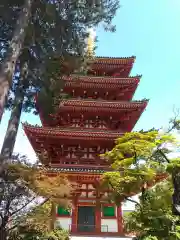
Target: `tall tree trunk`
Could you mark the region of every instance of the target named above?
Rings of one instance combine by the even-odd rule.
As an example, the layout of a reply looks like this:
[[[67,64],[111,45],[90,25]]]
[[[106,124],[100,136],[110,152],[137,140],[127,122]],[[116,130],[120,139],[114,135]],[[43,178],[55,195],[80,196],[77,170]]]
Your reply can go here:
[[[172,180],[174,191],[172,197],[172,211],[174,215],[176,215],[180,216],[180,173],[179,169],[174,169],[172,173]]]
[[[55,225],[56,215],[56,206],[54,202],[52,202],[51,205],[51,216],[49,230],[52,231],[53,231],[55,226],[53,225]]]
[[[1,227],[0,228],[0,239],[2,240],[6,240],[7,238],[7,233],[5,228]]]
[[[34,0],[25,0],[25,2],[19,17],[14,31],[13,36],[8,48],[6,57],[2,63],[0,71],[0,123],[1,121],[4,110],[5,105],[9,89],[11,85],[12,79],[12,77],[14,73],[16,63],[21,51],[24,41],[25,35],[25,31],[28,25],[29,20],[31,15],[31,10],[32,4]]]
[[[26,62],[22,67],[21,69],[19,83],[16,89],[15,95],[14,104],[9,121],[6,133],[1,151],[1,155],[3,159],[8,160],[12,155],[16,139],[21,115],[24,97],[25,91],[25,83],[27,75],[27,69],[28,67]]]
[[[5,217],[1,218],[0,233],[0,240],[7,240],[7,231],[6,226],[8,221],[8,217],[7,216],[3,216]]]

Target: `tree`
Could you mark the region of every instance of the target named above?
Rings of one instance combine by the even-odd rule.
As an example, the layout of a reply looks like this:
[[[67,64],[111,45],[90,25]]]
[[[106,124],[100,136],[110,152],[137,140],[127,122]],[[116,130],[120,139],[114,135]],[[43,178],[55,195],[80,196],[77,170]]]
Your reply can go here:
[[[0,232],[2,240],[6,239],[8,233],[17,227],[22,220],[22,217],[26,216],[32,204],[40,204],[35,201],[39,201],[39,197],[43,198],[45,202],[49,201],[49,202],[57,204],[68,204],[68,198],[71,193],[72,189],[68,182],[63,175],[59,174],[55,176],[48,176],[47,170],[42,167],[41,168],[35,165],[30,165],[25,162],[23,158],[15,158],[11,163],[5,165],[5,169],[1,175],[0,190],[1,193],[0,198],[0,213],[1,221]],[[21,163],[23,159],[24,163]]]
[[[17,20],[17,23],[14,29],[13,35],[11,40],[10,41],[9,46],[4,59],[3,59],[0,70],[0,120],[1,120],[9,89],[11,85],[11,80],[13,76],[17,60],[20,54],[22,46],[23,46],[25,36],[25,32],[28,25],[30,16],[31,14],[32,0],[25,0],[25,1],[20,14]],[[8,3],[6,2],[4,6],[4,11]],[[1,6],[1,10],[2,12],[2,8]]]
[[[88,27],[96,26],[102,22],[106,23],[108,30],[112,19],[119,5],[117,0],[113,0],[109,1],[105,0],[101,1],[84,1],[86,2],[72,0],[66,1],[54,1],[40,0],[36,1],[32,0],[23,1],[12,3],[12,1],[3,1],[0,10],[5,12],[10,9],[12,13],[21,11],[17,16],[17,24],[15,25],[10,38],[7,34],[3,35],[3,44],[0,45],[3,47],[2,56],[5,56],[2,61],[0,72],[0,106],[1,112],[3,112],[8,92],[12,82],[12,78],[18,58],[22,52],[22,48],[29,48],[25,43],[25,38],[30,37],[31,46],[34,54],[34,47],[44,42],[49,41],[49,38],[52,34],[51,41],[51,49],[58,40],[59,42],[58,46],[60,50],[64,42],[64,37],[69,42],[68,52],[80,55],[84,50],[84,40],[87,35],[86,32]],[[6,29],[12,29],[13,21],[7,21],[7,17],[2,14],[2,26]],[[1,33],[5,33],[4,28]],[[6,44],[9,40],[10,44]],[[4,49],[6,45],[7,49]],[[46,51],[46,48],[42,49]]]
[[[180,121],[177,119],[170,120],[170,125],[166,133],[161,134],[156,130],[153,129],[147,132],[142,131],[138,132],[127,133],[122,137],[116,141],[116,146],[111,151],[104,154],[103,157],[106,157],[114,171],[105,173],[103,177],[103,183],[105,187],[109,187],[112,191],[111,199],[118,203],[124,200],[130,201],[136,203],[136,211],[129,215],[126,226],[128,231],[134,232],[139,235],[136,239],[148,240],[153,239],[180,239],[180,226],[179,217],[173,216],[173,214],[180,216],[179,210],[180,202],[180,183],[179,179],[180,173],[180,158],[170,158],[168,154],[172,152],[172,146],[179,146],[179,144],[173,136],[171,132],[180,130],[179,125]],[[141,194],[139,203],[129,197],[138,193]],[[165,179],[169,180],[165,182],[152,188],[152,186]],[[172,204],[173,206],[173,213],[172,210]]]
[[[90,27],[95,26],[102,22],[106,23],[109,30],[111,21],[118,7],[118,0],[95,2],[88,1],[82,2],[74,1],[56,1],[51,3],[46,0],[41,0],[37,1],[32,1],[32,6],[31,17],[25,32],[26,33],[19,57],[16,62],[16,73],[14,76],[8,101],[8,108],[13,110],[11,115],[1,153],[3,156],[2,160],[10,158],[12,154],[14,146],[22,110],[29,111],[34,107],[34,98],[37,93],[40,92],[41,98],[46,104],[43,103],[42,106],[46,105],[47,110],[54,104],[54,99],[59,97],[60,90],[63,85],[63,81],[61,77],[64,73],[68,74],[79,68],[86,57],[85,54],[85,40],[87,37],[87,29]],[[9,40],[10,36],[3,31],[3,37],[5,42]],[[11,22],[6,22],[3,17],[4,25],[7,27],[11,28]],[[63,68],[65,64],[64,62],[69,65],[65,72]],[[17,11],[17,7],[14,11],[13,4],[10,4],[12,12]],[[50,64],[52,72],[47,72]],[[7,48],[7,44],[3,44],[3,48]],[[5,1],[4,5],[8,8]],[[52,63],[55,64],[52,69]],[[48,86],[53,86],[53,90],[52,88]]]
[[[69,236],[68,232],[60,229],[52,229],[54,230],[49,229],[49,223],[52,217],[51,212],[51,204],[48,200],[47,202],[39,205],[35,207],[22,218],[20,223],[17,227],[10,232],[10,240],[16,240],[14,239],[20,240],[35,239],[35,237],[39,237],[39,239],[47,240],[51,239],[52,240],[68,240]]]
[[[172,200],[173,204],[172,205],[172,210],[174,214],[180,216],[180,178],[180,158],[170,160],[163,152],[160,152],[163,157],[168,164],[167,171],[171,174],[172,178],[174,193],[173,191]],[[175,118],[170,120],[170,126],[168,130],[168,132],[171,132],[172,130],[176,130],[176,132],[180,133],[180,120],[176,117],[178,117],[178,114],[176,114]]]
[[[133,212],[128,214],[125,218],[125,230],[129,233],[137,233],[137,237],[134,239],[141,240],[148,240],[152,239],[161,240],[175,240],[180,239],[180,218],[172,215],[172,211],[171,207],[172,203],[172,196],[173,190],[171,182],[170,179],[158,184],[153,188],[146,190],[146,203],[147,204],[143,205],[141,196],[140,201]]]
[[[174,138],[170,135],[165,135],[159,136],[157,130],[152,130],[148,132],[137,132],[127,133],[116,141],[116,146],[109,152],[105,153],[105,157],[111,162],[111,166],[114,171],[105,173],[103,177],[105,185],[108,184],[115,194],[114,197],[117,201],[120,201],[127,198],[132,195],[142,192],[143,193],[145,188],[152,185],[162,176],[166,176],[166,165],[162,161],[162,157],[158,155],[160,146],[164,146],[161,150],[164,153],[169,150],[165,147],[165,144],[170,142],[174,142]]]
[[[113,194],[112,195],[115,201],[119,202],[125,199],[132,201],[129,197],[135,194],[140,193],[142,194],[142,199],[144,199],[144,204],[146,204],[146,189],[152,186],[163,179],[170,175],[172,178],[174,191],[173,196],[173,207],[176,206],[172,211],[175,213],[174,209],[176,209],[176,213],[178,212],[178,208],[180,204],[179,168],[180,164],[180,158],[170,159],[167,154],[171,152],[168,148],[169,144],[177,144],[175,138],[170,134],[171,130],[176,128],[178,131],[179,124],[179,120],[173,121],[169,131],[165,134],[159,134],[158,131],[152,130],[148,132],[137,132],[127,133],[122,137],[116,141],[116,145],[111,151],[106,153],[104,156],[109,160],[114,171],[105,173],[103,179],[106,186],[108,185],[112,190]]]
[[[28,67],[26,62],[21,68],[21,71],[19,76],[14,78],[19,78],[17,84],[15,92],[15,96],[12,109],[11,115],[9,120],[7,129],[2,147],[1,154],[4,157],[2,158],[6,157],[9,159],[12,155],[18,130],[18,128],[20,120],[23,104],[25,93],[26,86],[24,83],[24,79],[26,79],[28,74]]]
[[[32,240],[36,239],[43,240],[69,240],[69,235],[67,231],[59,229],[56,229],[52,231],[47,233],[45,232],[41,232],[35,231],[32,229],[27,228],[27,230],[24,225],[20,230],[15,232],[15,231],[10,234],[9,239],[10,240]]]

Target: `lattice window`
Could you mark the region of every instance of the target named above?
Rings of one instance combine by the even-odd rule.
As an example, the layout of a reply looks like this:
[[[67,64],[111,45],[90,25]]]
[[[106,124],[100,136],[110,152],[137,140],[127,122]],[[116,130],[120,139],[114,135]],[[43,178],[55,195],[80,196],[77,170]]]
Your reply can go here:
[[[102,129],[106,129],[107,127],[106,126],[106,122],[103,120],[99,120],[99,128]]]
[[[88,128],[93,128],[94,121],[90,119],[91,120],[85,120],[85,127]]]
[[[72,119],[72,127],[79,127],[79,120],[77,119]]]

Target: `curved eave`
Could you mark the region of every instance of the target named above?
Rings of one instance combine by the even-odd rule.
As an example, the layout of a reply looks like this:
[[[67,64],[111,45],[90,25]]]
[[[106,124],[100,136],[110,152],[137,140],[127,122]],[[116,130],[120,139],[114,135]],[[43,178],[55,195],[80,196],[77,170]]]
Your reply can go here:
[[[101,107],[101,108],[92,107],[70,106],[66,106],[64,107],[62,106],[59,111],[59,115],[61,113],[68,113],[68,114],[73,116],[73,115],[75,112],[77,117],[77,113],[82,115],[83,114],[87,113],[88,114],[92,113],[94,116],[94,114],[100,116],[107,116],[107,113],[110,113],[118,117],[118,116],[120,117],[122,112],[129,109],[129,111],[133,111],[138,111],[138,115],[141,115],[144,110],[146,106],[144,106],[141,108],[137,108],[137,110],[136,109],[136,108],[117,108],[105,108]],[[53,114],[52,117],[54,116],[58,116],[58,114]]]
[[[140,80],[140,76],[134,77],[125,78],[107,77],[90,77],[86,76],[80,77],[72,77],[74,76],[70,77],[64,78],[65,84],[65,89],[68,88],[82,88],[82,90],[87,89],[85,88],[98,89],[115,89],[115,90],[123,88],[124,86],[132,88],[130,87],[134,86],[135,90]]]
[[[104,57],[98,56],[100,57],[96,57],[90,62],[90,66],[89,73],[96,72],[98,72],[98,75],[104,73],[106,73],[106,75],[113,75],[116,73],[121,73],[121,76],[128,77],[131,70],[133,66],[135,60],[135,56],[122,58],[110,57]],[[73,67],[68,65],[68,63],[64,63],[63,65],[64,67],[64,71],[71,73],[74,71]]]
[[[141,76],[141,75],[136,76],[132,77],[123,78],[119,77],[100,76],[81,76],[71,75],[73,76],[66,77],[66,76],[63,78],[67,84],[75,83],[79,85],[79,84],[90,83],[91,85],[96,84],[128,84],[139,83]]]
[[[116,57],[109,57],[97,56],[96,58],[95,56],[94,62],[96,63],[100,63],[105,64],[103,63],[114,64],[132,64],[134,63],[136,58],[135,56],[127,57],[120,57],[122,58]]]
[[[95,57],[91,64],[91,68],[90,72],[94,72],[99,74],[102,75],[102,73],[107,73],[104,75],[110,75],[119,74],[123,77],[128,77],[132,69],[135,59],[135,57],[125,58],[113,58],[99,57]]]
[[[59,172],[61,172],[67,176],[69,180],[73,182],[80,181],[92,181],[94,184],[94,181],[100,181],[102,176],[103,172],[99,171],[88,170],[84,171],[74,171],[74,169],[69,169],[69,171],[62,168],[52,169],[54,168],[49,168],[47,174],[50,176],[57,176],[55,175]]]
[[[98,169],[98,165],[96,169],[89,168],[86,166],[85,166],[82,168],[77,168],[76,166],[72,167],[66,167],[52,166],[52,163],[50,167],[47,167],[48,172],[50,173],[54,173],[63,172],[68,173],[68,175],[72,175],[71,174],[76,176],[76,174],[82,173],[86,172],[88,175],[89,176],[94,176],[95,173],[95,175],[100,177],[102,174],[102,173],[106,172],[106,171],[102,169]]]
[[[78,171],[75,169],[71,168],[67,169],[63,168],[48,168],[48,175],[55,176],[56,176],[57,173],[61,172],[65,174],[66,174],[70,181],[75,181],[79,180],[81,181],[92,180],[96,180],[101,181],[102,179],[102,174],[107,171],[99,171],[88,169],[90,170],[81,169]],[[147,189],[151,188],[157,184],[167,179],[168,175],[167,173],[163,173],[161,174],[157,174],[154,178],[154,179],[148,182],[147,185]],[[136,195],[140,193],[140,190],[135,192],[131,192],[128,194],[123,194],[122,198],[119,200],[124,201],[127,197],[131,197]]]
[[[59,105],[59,110],[62,111],[69,110],[74,111],[79,109],[80,110],[87,109],[87,111],[117,111],[117,112],[124,109],[127,110],[140,109],[138,110],[142,111],[146,108],[148,101],[134,101],[130,102],[120,101],[109,101],[91,100],[82,100],[73,99],[69,100],[63,100]]]
[[[23,124],[23,127],[25,132],[29,139],[30,138],[34,137],[39,138],[47,138],[66,139],[70,139],[85,140],[83,139],[90,140],[98,140],[109,141],[113,141],[122,135],[124,134],[122,132],[104,131],[91,131],[86,129],[82,129],[78,130],[74,128],[65,129],[63,128],[58,128],[42,127],[32,126],[27,124]]]

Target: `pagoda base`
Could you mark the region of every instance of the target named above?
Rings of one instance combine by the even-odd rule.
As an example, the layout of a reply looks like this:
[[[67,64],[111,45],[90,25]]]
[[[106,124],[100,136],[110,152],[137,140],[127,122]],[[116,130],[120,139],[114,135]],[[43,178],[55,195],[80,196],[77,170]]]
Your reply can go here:
[[[97,204],[97,200],[89,202],[77,202],[73,207],[69,216],[65,215],[57,216],[55,225],[61,227],[66,230],[70,232],[71,235],[80,236],[117,236],[122,236],[123,232],[122,215],[121,206],[116,206],[115,204],[101,203]]]
[[[131,240],[133,239],[125,236],[113,236],[115,237],[111,236],[103,236],[105,235],[101,236],[98,235],[94,236],[78,235],[75,236],[71,235],[70,238],[70,240]]]

